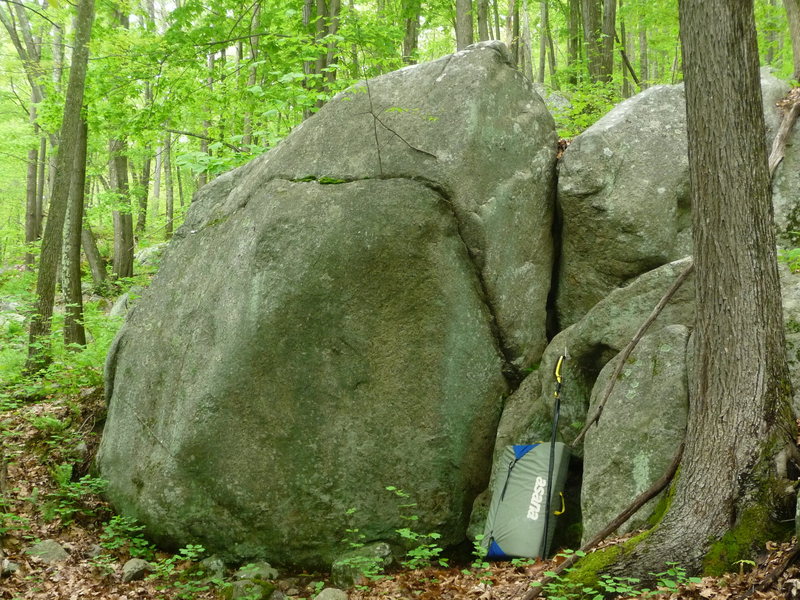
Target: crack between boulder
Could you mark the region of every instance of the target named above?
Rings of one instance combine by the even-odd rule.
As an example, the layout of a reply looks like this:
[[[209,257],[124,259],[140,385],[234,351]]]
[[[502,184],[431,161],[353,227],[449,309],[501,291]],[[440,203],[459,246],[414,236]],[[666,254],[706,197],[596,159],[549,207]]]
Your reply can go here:
[[[463,227],[450,192],[447,187],[435,181],[419,176],[383,176],[342,179],[338,178],[308,176],[301,178],[289,178],[284,180],[294,183],[306,183],[311,182],[323,185],[335,185],[362,181],[379,180],[383,181],[394,180],[404,180],[419,183],[433,192],[443,201],[452,217],[455,224],[456,232],[461,242],[480,288],[481,299],[489,315],[489,326],[498,354],[502,361],[502,372],[511,392],[515,391],[524,379],[524,375],[513,363],[513,353],[506,343],[498,322],[496,309],[490,291],[477,260],[465,238]],[[272,180],[283,178],[277,177]]]

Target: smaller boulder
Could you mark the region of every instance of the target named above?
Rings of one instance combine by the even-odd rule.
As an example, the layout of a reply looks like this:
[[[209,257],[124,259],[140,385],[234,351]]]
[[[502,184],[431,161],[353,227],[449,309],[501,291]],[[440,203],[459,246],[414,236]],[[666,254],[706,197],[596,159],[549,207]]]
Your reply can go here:
[[[348,600],[348,594],[340,589],[332,588],[325,588],[316,596],[315,600]]]
[[[263,561],[246,564],[234,573],[234,578],[238,580],[243,580],[247,579],[252,580],[273,580],[278,578],[279,574],[277,570],[272,567],[269,563]]]
[[[609,397],[597,424],[588,430],[584,447],[584,464],[581,508],[583,517],[584,543],[592,538],[635,499],[663,475],[684,438],[688,413],[687,347],[689,342],[689,329],[682,325],[671,325],[643,337],[628,359]],[[604,397],[612,375],[621,360],[618,355],[603,368],[592,391],[591,413]],[[655,508],[658,501],[654,498],[619,529],[618,533],[625,533],[643,525]]]
[[[224,595],[228,600],[269,600],[272,596],[276,589],[274,584],[261,580],[255,581],[248,579],[243,579],[234,582],[226,591]]]
[[[226,569],[225,564],[221,558],[215,555],[214,555],[201,560],[200,564],[204,572],[208,579],[222,580],[224,578]]]
[[[8,577],[12,576],[21,570],[21,568],[19,564],[4,558],[0,563],[0,577]]]
[[[38,559],[46,564],[54,564],[66,561],[70,556],[67,552],[57,541],[51,539],[47,539],[37,543],[27,549],[26,553]]]
[[[146,574],[154,571],[154,567],[148,562],[140,558],[132,558],[125,563],[122,568],[122,581],[127,583],[128,582],[142,580],[146,575]]]
[[[332,565],[331,572],[334,585],[344,588],[348,588],[365,583],[367,579],[384,571],[393,561],[391,548],[387,543],[378,542],[355,549],[336,559]]]

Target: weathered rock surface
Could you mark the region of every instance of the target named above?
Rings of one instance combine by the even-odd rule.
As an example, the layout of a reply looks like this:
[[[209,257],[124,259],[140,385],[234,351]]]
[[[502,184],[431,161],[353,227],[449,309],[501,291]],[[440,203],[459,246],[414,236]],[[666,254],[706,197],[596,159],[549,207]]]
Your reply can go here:
[[[584,444],[583,481],[582,492],[583,542],[590,540],[637,497],[663,475],[684,438],[688,408],[687,349],[689,329],[682,325],[671,325],[643,337],[628,359],[604,407],[601,419],[587,433]],[[591,415],[605,394],[608,383],[620,360],[618,356],[606,364],[593,387],[590,408]],[[641,508],[618,532],[625,533],[643,526],[658,502],[658,496]]]
[[[51,539],[47,539],[36,543],[26,550],[26,554],[37,558],[47,564],[54,564],[65,561],[70,557],[67,551],[57,542]]]
[[[592,390],[603,367],[625,347],[675,280],[692,263],[689,257],[662,266],[639,277],[624,287],[614,289],[607,297],[593,307],[579,322],[558,334],[546,349],[537,372],[528,377],[507,401],[498,429],[495,455],[508,443],[530,443],[548,438],[552,421],[553,400],[555,388],[554,369],[560,355],[566,351],[569,357],[563,368],[562,406],[559,433],[566,443],[571,444],[583,427],[586,420]],[[693,275],[690,276],[648,330],[651,335],[667,325],[680,324],[691,327],[694,317],[694,298]],[[581,446],[572,450],[580,456],[583,451]]]
[[[652,87],[621,103],[572,142],[559,165],[558,200],[563,216],[562,248],[557,288],[556,309],[559,326],[562,330],[576,322],[613,289],[658,266],[691,254],[691,212],[689,192],[685,105],[683,85]],[[789,230],[798,220],[797,191],[800,187],[800,154],[799,150],[790,156],[774,182],[774,202],[779,232]],[[789,85],[763,70],[761,80],[764,112],[769,145],[780,123],[780,113],[774,104],[788,92]]]
[[[221,204],[194,212],[209,221],[260,194],[262,182],[272,179],[335,181],[410,178],[432,185],[452,205],[464,241],[481,274],[486,297],[493,310],[506,356],[519,368],[537,361],[545,345],[546,304],[552,267],[552,191],[557,140],[553,120],[531,83],[509,66],[506,47],[498,42],[486,42],[434,62],[408,67],[351,88],[332,99],[317,116],[306,121],[271,152],[246,165],[243,173],[225,176],[218,181],[220,192],[209,190],[200,196],[228,197]]]
[[[560,328],[564,328],[574,323],[613,289],[624,282],[656,267],[691,253],[691,219],[688,192],[688,167],[683,86],[654,86],[620,104],[574,140],[565,152],[559,167],[558,201],[563,214],[562,248],[556,305]]]
[[[488,45],[382,77],[339,96],[274,151],[204,187],[163,258],[157,278],[129,315],[108,356],[106,373],[109,414],[97,461],[111,500],[122,513],[138,518],[158,541],[175,545],[198,543],[226,558],[262,557],[280,563],[325,568],[348,547],[341,541],[347,528],[357,528],[367,542],[391,539],[406,522],[386,485],[401,487],[415,500],[420,530],[440,532],[444,546],[462,540],[471,502],[486,483],[495,428],[508,383],[504,374],[537,358],[544,345],[544,312],[550,266],[551,180],[555,137],[550,116],[528,84],[507,64],[499,46]]]
[[[142,580],[149,573],[155,570],[153,566],[148,562],[140,558],[132,558],[125,563],[122,567],[122,582],[128,582]]]

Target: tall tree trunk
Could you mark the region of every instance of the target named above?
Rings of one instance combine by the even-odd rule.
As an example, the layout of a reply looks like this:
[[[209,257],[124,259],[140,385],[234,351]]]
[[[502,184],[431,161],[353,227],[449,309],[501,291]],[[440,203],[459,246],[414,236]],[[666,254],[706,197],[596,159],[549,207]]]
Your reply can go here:
[[[258,57],[259,36],[254,34],[260,30],[260,12],[261,6],[258,2],[254,8],[254,10],[250,25],[250,32],[251,36],[248,39],[248,44],[250,65],[248,69],[248,80],[247,84],[248,88],[255,86],[257,81],[257,68],[254,64]],[[249,148],[253,143],[253,120],[252,113],[249,111],[244,114],[244,120],[242,144],[245,148]]]
[[[173,220],[174,214],[172,169],[171,160],[171,147],[172,143],[171,134],[168,132],[166,136],[163,156],[164,164],[165,194],[165,208],[166,216],[165,239],[171,239],[173,232]]]
[[[107,280],[107,275],[104,262],[98,249],[94,235],[88,225],[84,223],[81,233],[81,244],[89,265],[94,285],[97,288],[101,287]]]
[[[405,0],[404,5],[405,32],[403,43],[403,62],[406,64],[412,64],[416,63],[416,53],[418,48],[419,28],[419,22],[421,14],[421,4],[419,0]]]
[[[628,40],[625,21],[622,16],[620,19],[620,40],[623,63],[628,53]],[[627,98],[632,95],[632,90],[627,70],[624,63],[622,64],[620,69],[623,75],[622,97]],[[623,0],[619,0],[619,4],[620,12],[622,12],[623,6]]]
[[[519,57],[519,66],[521,71],[529,81],[534,81],[532,45],[532,40],[528,7],[528,0],[522,0],[521,25],[521,49]]]
[[[161,178],[163,157],[164,147],[156,148],[155,165],[153,176],[153,216],[158,217],[160,208],[161,186]]]
[[[45,191],[47,179],[47,137],[41,134],[39,140],[38,165],[37,180],[36,203],[36,235],[37,239],[41,238],[42,232],[44,208]]]
[[[479,41],[486,41],[491,39],[491,27],[489,17],[489,0],[477,0],[478,4],[478,37]]]
[[[499,12],[499,0],[493,0],[492,4],[493,8],[493,13],[495,29],[495,39],[499,40],[502,39],[501,34]]]
[[[86,180],[87,136],[87,125],[84,119],[79,129],[79,135],[74,156],[73,174],[70,183],[69,204],[64,235],[66,240],[64,263],[62,271],[62,285],[65,303],[64,342],[66,346],[74,349],[87,345],[83,320],[83,310],[81,280],[81,236],[83,221],[85,184]]]
[[[146,226],[148,201],[150,180],[151,160],[149,156],[143,159],[142,168],[139,177],[134,176],[136,187],[137,209],[137,219],[135,229],[136,236],[144,233]]]
[[[648,51],[647,34],[646,29],[640,22],[638,35],[639,41],[639,64],[640,86],[642,90],[648,87],[649,72]]]
[[[546,37],[547,25],[548,9],[546,0],[542,0],[540,4],[539,50],[538,81],[543,84],[545,79],[546,58],[547,48],[547,35]]]
[[[455,29],[457,50],[462,50],[474,42],[473,33],[473,25],[472,0],[455,0],[456,8],[456,25]]]
[[[37,205],[37,184],[38,162],[38,150],[39,144],[36,139],[28,151],[26,186],[25,234],[26,251],[24,260],[28,268],[32,268],[34,261],[34,256],[30,249],[38,238]],[[36,105],[31,102],[30,109],[30,120],[33,126],[34,132],[38,134],[38,127],[36,124]]]
[[[793,56],[793,78],[800,81],[800,0],[783,0],[787,18],[792,46]]]
[[[180,167],[176,165],[175,170],[176,177],[178,188],[178,193],[179,205],[181,208],[184,207],[184,196],[183,181]]]
[[[114,239],[114,252],[112,264],[112,273],[115,279],[133,277],[133,255],[134,251],[133,224],[128,177],[128,159],[126,154],[127,144],[120,140],[111,140],[109,145],[110,163],[110,186],[117,196],[116,203],[118,207],[113,213]]]
[[[586,50],[587,66],[590,78],[593,82],[604,81],[601,14],[601,0],[581,0],[584,41]]]
[[[568,82],[573,85],[577,83],[577,76],[578,66],[581,54],[581,0],[569,0],[568,11],[568,24],[567,58],[569,70]]]
[[[662,571],[666,561],[675,561],[692,573],[702,567],[711,574],[727,569],[739,559],[753,558],[772,537],[774,524],[790,508],[784,481],[779,480],[779,456],[792,442],[794,426],[790,406],[791,391],[786,358],[772,216],[771,188],[767,162],[756,37],[752,0],[732,3],[727,0],[681,0],[679,15],[684,64],[696,287],[693,378],[684,456],[670,508],[659,526],[622,562],[635,564],[639,573]],[[736,532],[723,542],[715,542],[730,531]]]
[[[614,47],[616,35],[616,12],[617,0],[604,0],[603,7],[602,33],[601,44],[602,58],[601,62],[602,70],[602,81],[611,81],[613,72],[614,58]]]
[[[548,52],[548,61],[550,76],[550,88],[558,91],[560,88],[556,67],[556,57],[549,15],[549,9],[544,29],[544,34],[547,40]]]
[[[209,154],[209,142],[208,144],[209,131],[211,124],[209,120],[204,119],[203,124],[203,137],[200,141],[200,151],[206,154]],[[207,60],[208,75],[207,80],[207,86],[210,92],[213,91],[215,59],[213,53],[209,53]],[[208,173],[204,170],[198,174],[198,180],[197,185],[198,189],[204,186],[208,181]]]
[[[78,5],[72,61],[66,94],[60,138],[61,146],[57,159],[57,166],[49,213],[42,243],[34,314],[31,320],[27,370],[34,371],[46,366],[50,359],[47,338],[51,330],[51,321],[54,301],[57,269],[61,258],[63,225],[67,208],[73,159],[81,125],[81,115],[88,58],[88,48],[94,12],[94,0],[80,0]]]

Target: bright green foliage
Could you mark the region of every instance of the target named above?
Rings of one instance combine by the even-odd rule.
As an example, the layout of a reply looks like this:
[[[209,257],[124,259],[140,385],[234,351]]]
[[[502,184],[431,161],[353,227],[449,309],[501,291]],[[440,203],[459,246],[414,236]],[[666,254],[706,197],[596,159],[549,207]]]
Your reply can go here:
[[[86,475],[75,481],[72,480],[73,466],[67,462],[53,468],[51,474],[58,487],[55,491],[47,494],[42,511],[45,520],[60,519],[62,525],[67,525],[74,521],[77,516],[93,517],[97,515],[97,510],[92,504],[97,501],[99,495],[105,490],[106,481]]]
[[[199,561],[205,553],[205,548],[201,545],[189,544],[179,550],[177,554],[158,561],[154,563],[155,572],[147,578],[158,582],[158,589],[162,591],[169,590],[172,597],[184,600],[193,600],[196,596],[213,588],[218,582],[209,581],[203,571],[192,566],[185,568],[180,567],[183,563]]]
[[[100,535],[100,544],[103,549],[120,552],[125,552],[131,557],[143,558],[149,560],[154,556],[155,548],[141,535],[145,527],[132,518],[116,515],[104,526],[103,531]]]

